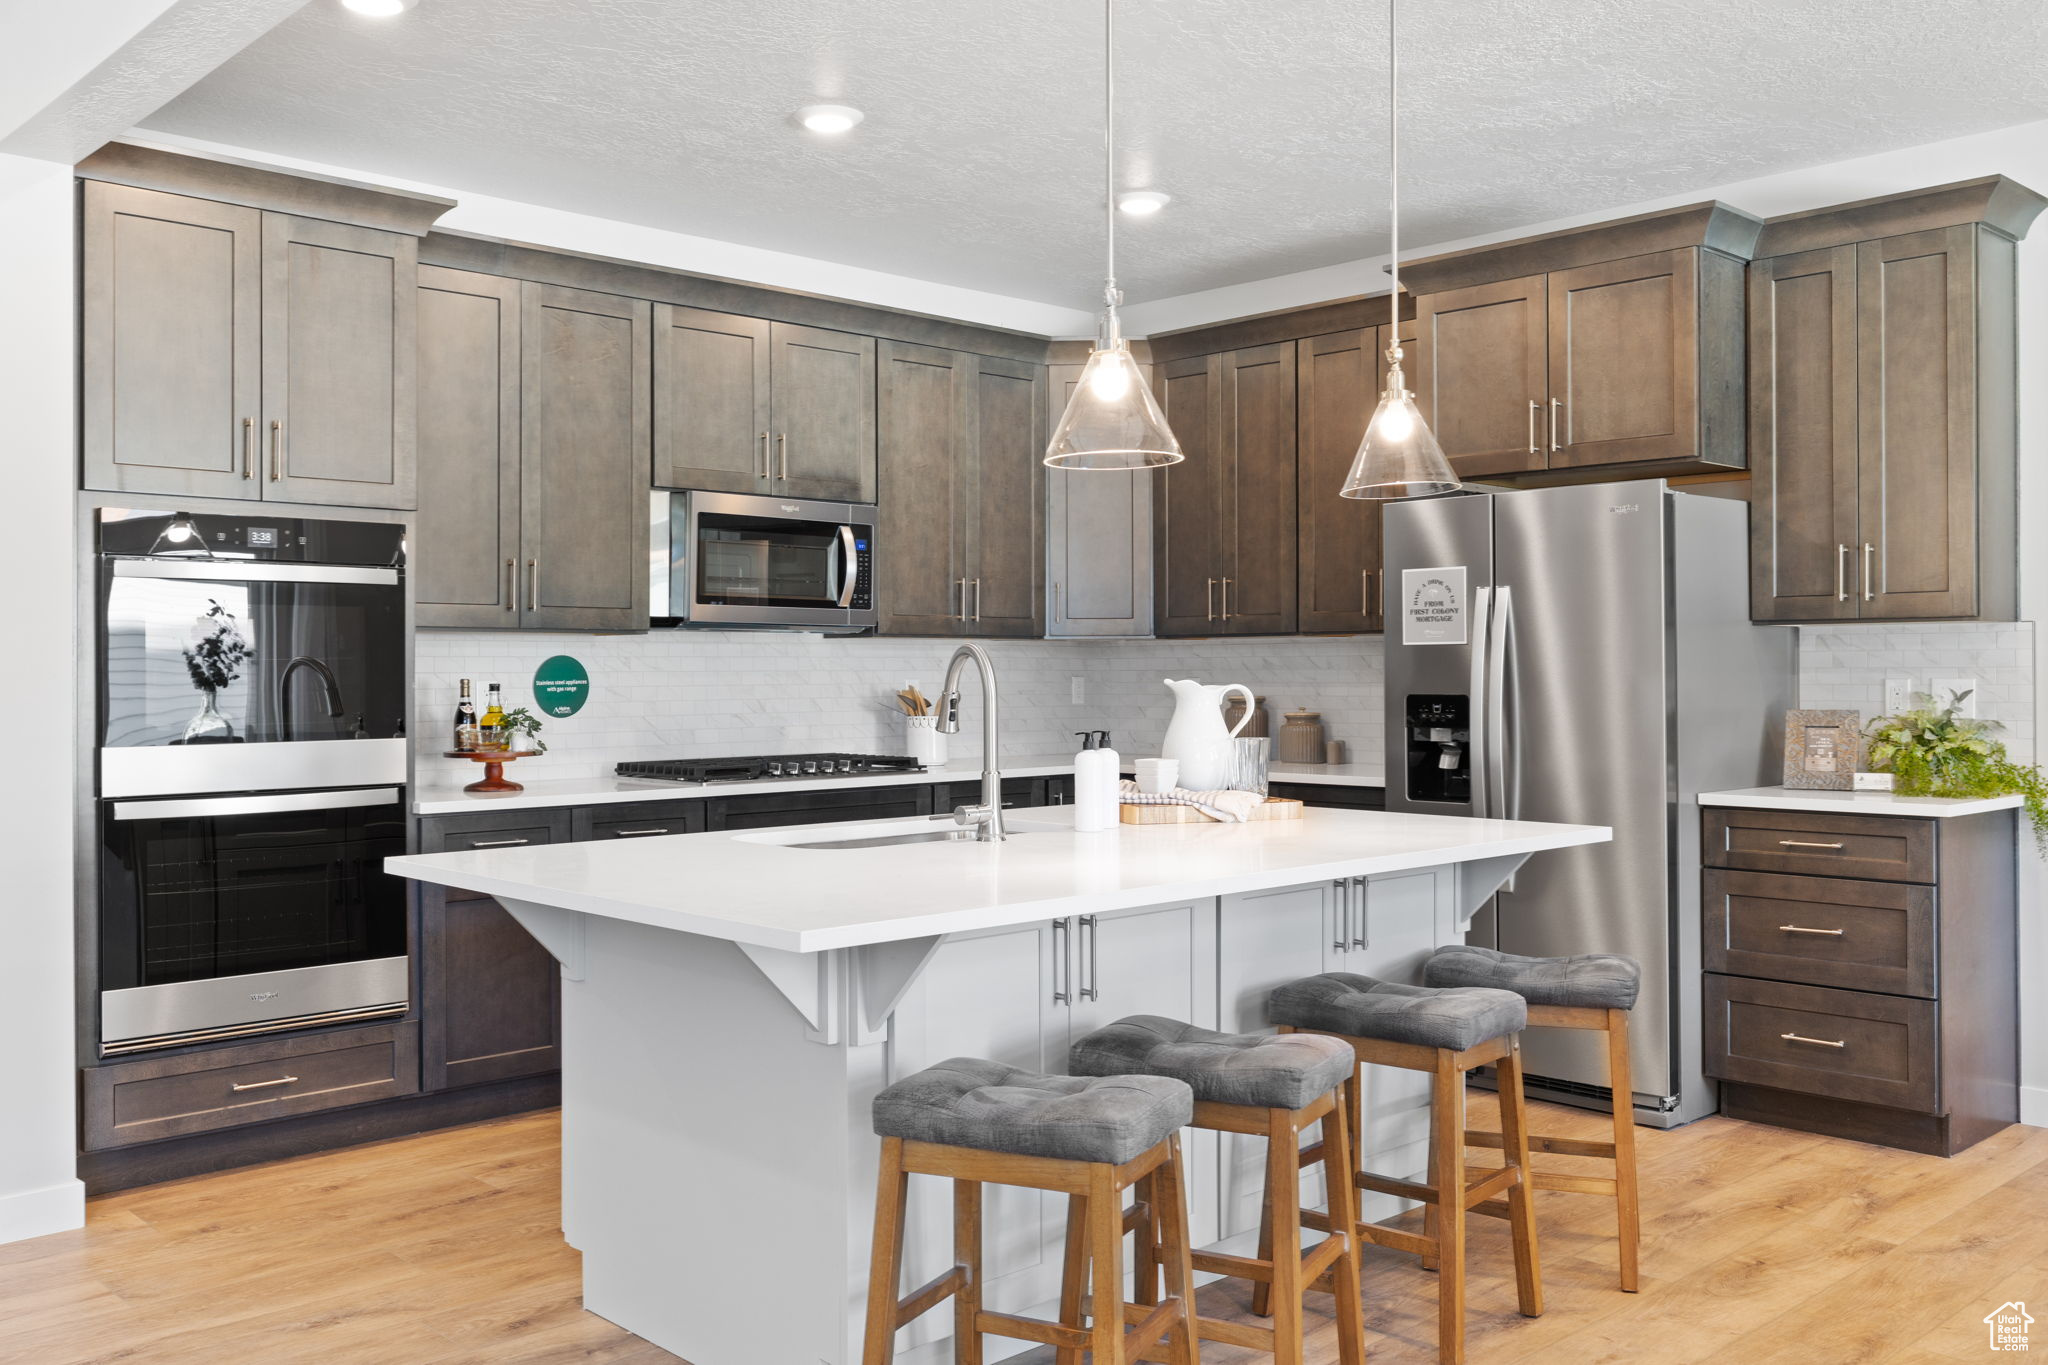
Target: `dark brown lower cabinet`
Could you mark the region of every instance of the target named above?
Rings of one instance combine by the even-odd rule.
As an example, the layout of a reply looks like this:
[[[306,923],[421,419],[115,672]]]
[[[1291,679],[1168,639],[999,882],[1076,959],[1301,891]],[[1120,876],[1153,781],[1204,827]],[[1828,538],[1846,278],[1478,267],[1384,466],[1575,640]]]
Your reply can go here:
[[[2014,814],[2006,810],[1940,819],[1710,808],[1703,810],[1704,1071],[1720,1083],[1722,1113],[1735,1117],[1948,1157],[2018,1119],[2018,1003]]]

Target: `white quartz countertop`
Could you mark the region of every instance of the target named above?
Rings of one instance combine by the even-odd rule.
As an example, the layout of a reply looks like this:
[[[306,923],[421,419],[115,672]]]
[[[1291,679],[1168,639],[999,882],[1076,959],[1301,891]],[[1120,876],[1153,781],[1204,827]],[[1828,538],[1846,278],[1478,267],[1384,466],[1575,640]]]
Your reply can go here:
[[[1896,795],[1890,792],[1787,789],[1781,786],[1703,793],[1697,798],[1701,807],[1713,807],[1863,815],[1950,818],[2018,808],[2024,803],[2018,795],[1983,798],[1944,798]]]
[[[796,848],[789,841],[937,829],[935,822],[897,820],[404,856],[387,859],[386,869],[396,876],[763,947],[810,953],[1117,909],[1298,885],[1341,877],[1404,871],[1608,841],[1612,830],[1600,827],[1312,808],[1299,820],[1116,827],[1104,832],[1076,833],[1071,806],[1009,812],[1011,837],[1001,843],[939,842],[857,849]]]
[[[548,759],[543,755],[509,765],[506,777],[520,782],[525,790],[511,793],[465,793],[462,784],[475,780],[480,770],[467,760],[447,760],[459,773],[459,781],[450,782],[445,774],[422,772],[413,790],[412,811],[420,816],[476,812],[487,808],[528,809],[758,793],[822,791],[980,780],[979,759],[913,773],[804,779],[782,779],[751,783],[680,783],[600,777],[557,779],[543,778]],[[1383,768],[1377,763],[1323,764],[1273,763],[1269,779],[1278,782],[1362,787],[1384,786]],[[1074,771],[1073,755],[1029,755],[1006,759],[1001,769],[1005,778],[1068,775]]]

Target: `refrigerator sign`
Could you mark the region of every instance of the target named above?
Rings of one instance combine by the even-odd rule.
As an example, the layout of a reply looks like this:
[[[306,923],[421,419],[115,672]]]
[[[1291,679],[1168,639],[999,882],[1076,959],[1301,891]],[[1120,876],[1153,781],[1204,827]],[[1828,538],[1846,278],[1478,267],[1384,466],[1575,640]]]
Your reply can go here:
[[[1464,566],[1402,570],[1402,642],[1406,645],[1466,645],[1469,641],[1467,598],[1467,571]]]

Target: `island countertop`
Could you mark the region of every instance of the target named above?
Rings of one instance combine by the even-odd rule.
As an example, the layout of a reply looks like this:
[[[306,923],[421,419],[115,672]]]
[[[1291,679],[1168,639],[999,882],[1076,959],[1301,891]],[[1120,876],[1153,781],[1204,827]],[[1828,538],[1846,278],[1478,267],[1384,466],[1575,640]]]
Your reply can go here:
[[[1011,837],[999,843],[939,842],[856,849],[797,848],[794,842],[937,829],[932,821],[889,821],[696,834],[393,857],[384,864],[393,875],[518,901],[702,935],[756,947],[818,952],[1167,902],[1520,855],[1611,840],[1607,827],[1310,808],[1300,820],[1118,827],[1094,834],[1074,831],[1072,806],[1008,812]]]

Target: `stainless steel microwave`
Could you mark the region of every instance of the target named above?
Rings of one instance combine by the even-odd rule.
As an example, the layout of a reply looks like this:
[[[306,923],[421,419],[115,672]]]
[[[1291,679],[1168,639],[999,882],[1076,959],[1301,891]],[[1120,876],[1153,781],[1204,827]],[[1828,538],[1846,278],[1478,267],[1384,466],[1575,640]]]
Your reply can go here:
[[[844,633],[867,631],[876,625],[872,568],[875,506],[766,496],[692,491],[653,490],[651,501],[650,570],[650,624],[712,628],[778,628]]]

